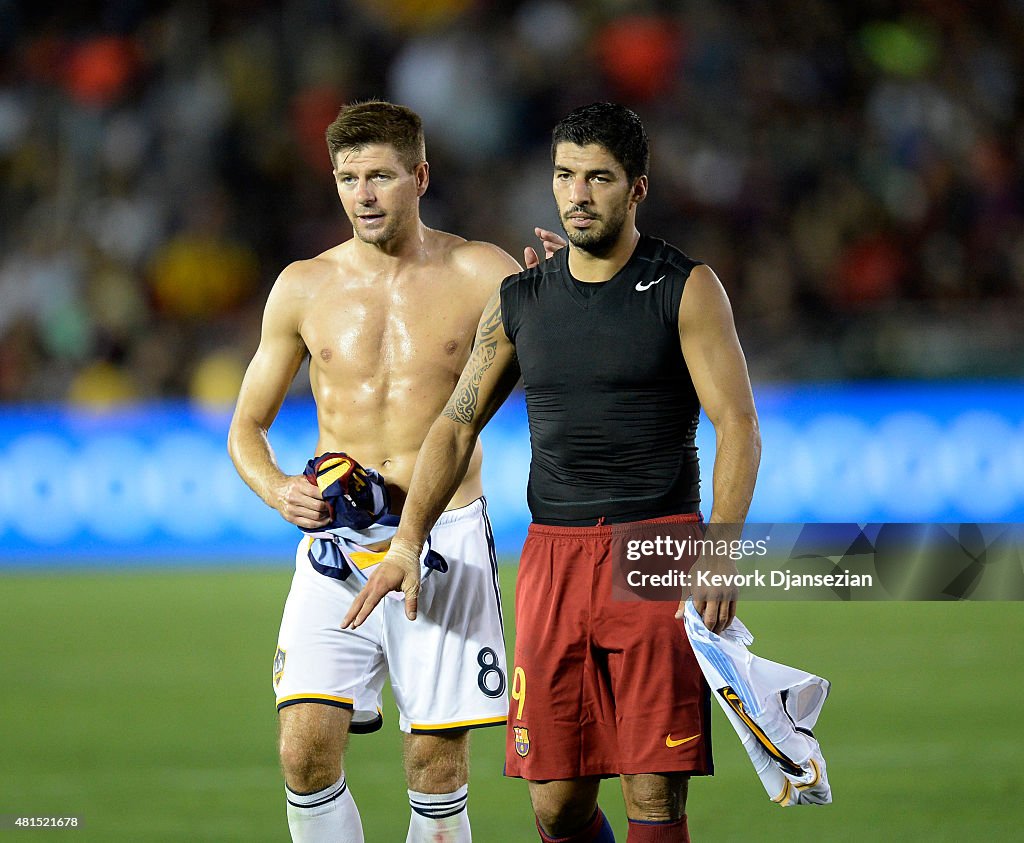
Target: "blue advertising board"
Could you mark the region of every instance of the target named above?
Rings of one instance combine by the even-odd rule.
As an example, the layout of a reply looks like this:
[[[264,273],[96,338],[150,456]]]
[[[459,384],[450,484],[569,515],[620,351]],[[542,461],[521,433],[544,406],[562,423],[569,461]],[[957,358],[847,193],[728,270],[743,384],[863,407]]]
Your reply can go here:
[[[225,443],[229,416],[178,403],[159,403],[99,414],[57,406],[6,407],[0,410],[0,566],[32,566],[119,564],[197,564],[278,560],[288,565],[298,533],[243,485],[227,455]],[[764,455],[749,520],[757,522],[903,522],[1024,521],[1024,387],[1017,384],[952,384],[888,383],[875,385],[830,384],[760,387],[757,392]],[[484,430],[484,480],[499,553],[517,555],[530,517],[524,499],[529,467],[529,436],[522,394],[516,392]],[[298,473],[316,445],[315,412],[310,401],[286,403],[270,434],[281,466]],[[706,514],[710,509],[714,432],[705,418],[698,434]]]

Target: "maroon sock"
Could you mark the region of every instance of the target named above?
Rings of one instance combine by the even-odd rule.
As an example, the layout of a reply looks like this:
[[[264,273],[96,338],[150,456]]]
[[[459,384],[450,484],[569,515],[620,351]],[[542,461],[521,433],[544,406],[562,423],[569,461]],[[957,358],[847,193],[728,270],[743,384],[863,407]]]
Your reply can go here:
[[[629,820],[628,828],[627,843],[690,843],[690,838],[688,832],[686,815],[684,814],[680,819],[672,822],[652,822]]]

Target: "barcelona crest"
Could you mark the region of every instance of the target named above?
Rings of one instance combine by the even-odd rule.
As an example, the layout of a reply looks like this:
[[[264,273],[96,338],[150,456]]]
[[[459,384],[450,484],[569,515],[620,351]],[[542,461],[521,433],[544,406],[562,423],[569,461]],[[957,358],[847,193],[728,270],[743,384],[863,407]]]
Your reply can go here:
[[[273,681],[276,688],[279,684],[284,672],[286,653],[283,649],[278,646],[274,657],[273,666]]]
[[[527,727],[513,727],[515,742],[515,749],[520,756],[526,758],[530,749],[530,740]]]

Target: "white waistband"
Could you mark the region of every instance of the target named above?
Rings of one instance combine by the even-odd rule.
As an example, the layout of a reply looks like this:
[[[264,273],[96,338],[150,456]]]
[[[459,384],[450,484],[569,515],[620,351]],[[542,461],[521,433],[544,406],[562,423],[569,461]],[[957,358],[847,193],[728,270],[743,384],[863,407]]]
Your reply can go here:
[[[481,496],[470,503],[458,508],[444,511],[437,520],[435,526],[439,527],[465,520],[478,518],[481,513],[486,513],[486,501],[485,497]]]

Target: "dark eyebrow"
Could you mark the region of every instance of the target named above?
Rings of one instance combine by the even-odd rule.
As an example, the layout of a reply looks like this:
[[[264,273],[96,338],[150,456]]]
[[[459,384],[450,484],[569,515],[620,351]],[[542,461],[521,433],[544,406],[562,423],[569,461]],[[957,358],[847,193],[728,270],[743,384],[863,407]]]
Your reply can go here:
[[[389,168],[377,168],[368,172],[367,176],[371,178],[377,175],[386,175],[393,176],[397,174],[397,172]],[[350,175],[355,175],[354,171],[349,168],[342,168],[337,170],[337,176]]]
[[[586,171],[584,176],[588,179],[601,175],[615,177],[614,171],[604,168],[599,168]],[[561,172],[572,173],[576,172],[567,166],[559,165],[555,165],[556,172]]]

